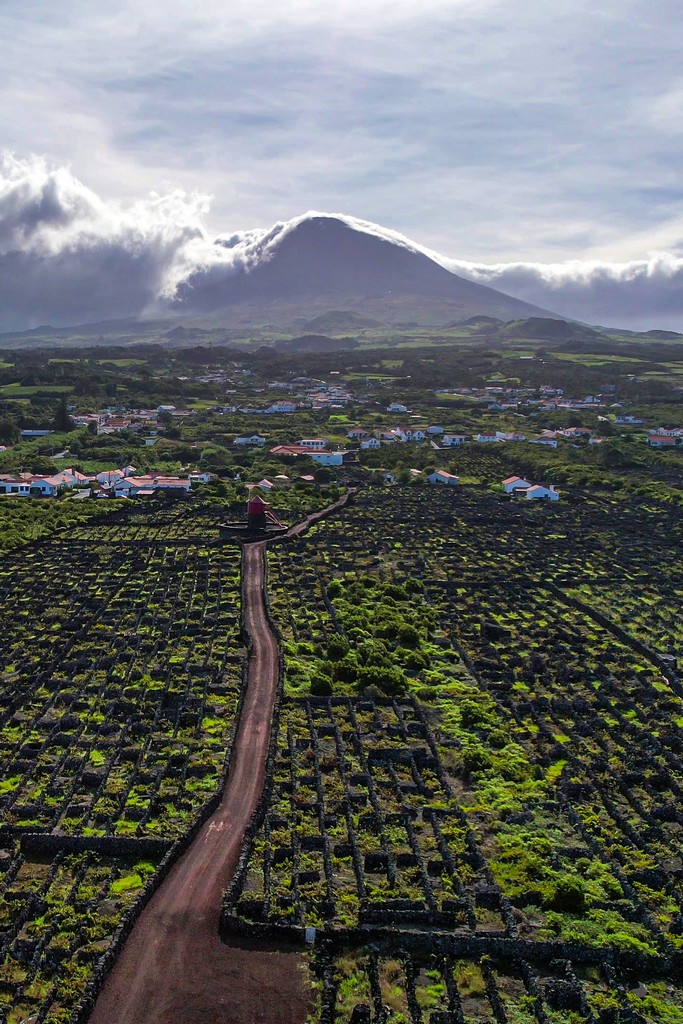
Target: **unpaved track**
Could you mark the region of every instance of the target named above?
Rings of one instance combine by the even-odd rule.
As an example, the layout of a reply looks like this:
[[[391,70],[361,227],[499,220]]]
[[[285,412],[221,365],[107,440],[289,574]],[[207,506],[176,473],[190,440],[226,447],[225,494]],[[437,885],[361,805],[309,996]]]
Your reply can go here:
[[[259,799],[264,783],[271,721],[278,680],[278,645],[266,615],[263,597],[265,543],[244,546],[244,624],[254,643],[248,671],[248,685],[221,804],[186,853],[179,859],[140,916],[104,986],[90,1019],[90,1024],[257,1024],[290,1024],[305,1017],[306,997],[298,955],[232,948],[222,944],[218,935],[221,898],[238,862],[244,832]]]

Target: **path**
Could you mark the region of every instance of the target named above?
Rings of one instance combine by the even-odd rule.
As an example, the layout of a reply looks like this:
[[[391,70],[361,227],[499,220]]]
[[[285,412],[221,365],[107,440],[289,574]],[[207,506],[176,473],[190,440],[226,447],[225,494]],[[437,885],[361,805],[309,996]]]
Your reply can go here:
[[[305,1019],[308,999],[298,954],[226,946],[219,940],[218,929],[222,895],[234,872],[247,825],[259,799],[264,783],[271,720],[278,681],[278,645],[267,618],[263,595],[265,543],[246,545],[243,551],[244,624],[253,641],[246,694],[221,803],[186,853],[180,858],[140,916],[102,990],[90,1019],[90,1024],[288,1024]]]

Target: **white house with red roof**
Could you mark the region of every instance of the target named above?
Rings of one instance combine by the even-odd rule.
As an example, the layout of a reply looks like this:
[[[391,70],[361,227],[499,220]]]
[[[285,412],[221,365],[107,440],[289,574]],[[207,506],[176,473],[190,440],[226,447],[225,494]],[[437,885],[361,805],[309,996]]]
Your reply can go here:
[[[523,492],[526,500],[539,500],[558,501],[560,496],[558,492],[553,485],[546,487],[539,485],[533,485]]]
[[[459,477],[444,470],[437,470],[426,477],[429,484],[438,485],[453,486],[459,484]]]
[[[680,437],[657,433],[648,435],[647,440],[648,445],[653,448],[670,448],[677,447],[680,441]]]
[[[512,476],[502,481],[502,485],[503,489],[506,493],[511,494],[518,490],[524,490],[532,486],[531,482],[530,482],[525,479],[518,476]]]

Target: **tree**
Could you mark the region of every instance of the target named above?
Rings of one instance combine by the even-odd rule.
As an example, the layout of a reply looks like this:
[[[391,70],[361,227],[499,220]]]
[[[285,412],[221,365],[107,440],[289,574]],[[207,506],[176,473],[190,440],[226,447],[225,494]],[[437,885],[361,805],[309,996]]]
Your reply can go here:
[[[7,418],[0,419],[0,442],[4,445],[13,445],[19,440],[20,434],[19,429],[13,421]]]
[[[68,433],[74,429],[74,424],[69,413],[66,401],[64,394],[60,399],[58,406],[53,419],[53,426],[55,431],[63,433]]]

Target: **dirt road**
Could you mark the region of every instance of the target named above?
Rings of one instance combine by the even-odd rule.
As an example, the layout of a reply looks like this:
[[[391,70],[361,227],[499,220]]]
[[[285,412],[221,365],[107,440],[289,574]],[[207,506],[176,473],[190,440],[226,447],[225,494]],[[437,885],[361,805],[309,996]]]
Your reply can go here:
[[[90,1019],[90,1024],[292,1024],[305,1020],[309,999],[298,954],[226,946],[217,937],[222,894],[234,872],[238,860],[243,834],[263,788],[271,719],[278,681],[278,644],[268,622],[263,599],[264,543],[244,546],[243,561],[245,603],[244,624],[254,643],[248,674],[248,686],[231,761],[231,767],[220,805],[184,856],[177,862],[141,915],[104,986]]]

